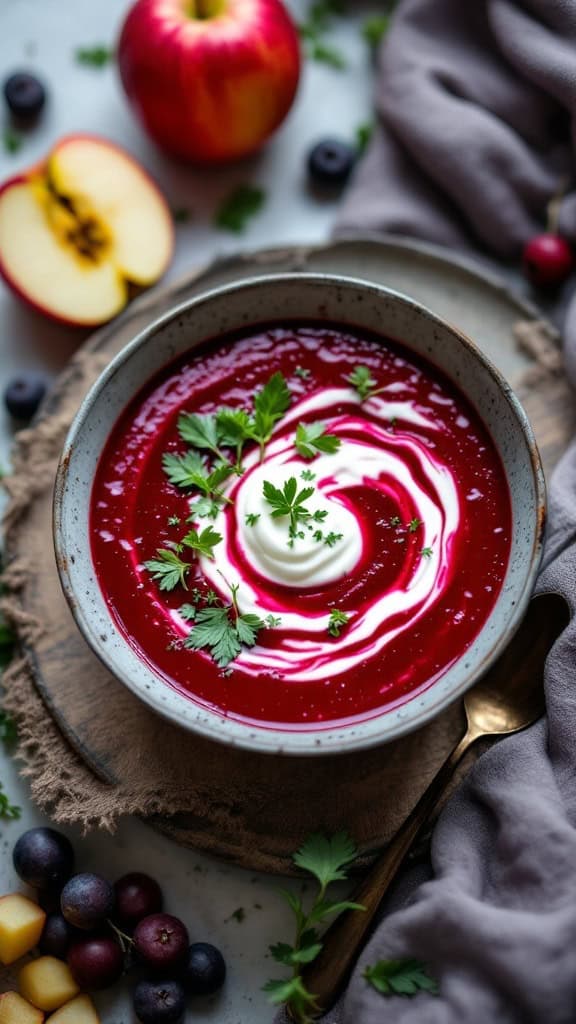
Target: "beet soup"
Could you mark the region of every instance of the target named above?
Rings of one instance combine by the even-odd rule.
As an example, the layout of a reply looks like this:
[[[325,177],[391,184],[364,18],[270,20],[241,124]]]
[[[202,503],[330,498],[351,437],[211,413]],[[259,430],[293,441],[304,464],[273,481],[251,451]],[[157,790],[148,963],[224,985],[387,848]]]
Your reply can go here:
[[[502,463],[485,426],[464,396],[440,371],[399,344],[363,331],[316,324],[259,327],[204,344],[157,375],[127,408],[113,428],[98,465],[91,498],[92,561],[110,613],[131,645],[165,682],[196,702],[244,722],[300,730],[363,721],[427,688],[457,660],[477,636],[496,602],[507,569],[511,539],[511,503]]]

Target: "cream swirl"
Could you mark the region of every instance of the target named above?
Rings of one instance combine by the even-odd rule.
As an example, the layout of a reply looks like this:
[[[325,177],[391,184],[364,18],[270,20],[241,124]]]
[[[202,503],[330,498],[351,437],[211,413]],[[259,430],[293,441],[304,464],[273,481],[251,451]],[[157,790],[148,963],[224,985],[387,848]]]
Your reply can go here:
[[[460,519],[458,492],[450,469],[437,458],[428,438],[443,427],[408,401],[395,402],[378,395],[361,405],[351,389],[324,389],[292,407],[266,450],[264,461],[259,463],[259,453],[253,450],[244,461],[244,475],[229,484],[227,494],[233,501],[220,512],[213,526],[224,538],[215,550],[215,560],[202,559],[202,569],[211,587],[223,594],[222,578],[239,587],[238,599],[241,612],[281,617],[281,625],[274,629],[274,645],[243,650],[236,661],[251,675],[278,674],[295,681],[327,679],[351,670],[366,659],[382,654],[388,644],[402,633],[410,631],[447,587],[451,572],[451,549]],[[300,608],[296,592],[308,588],[316,591],[339,580],[350,579],[350,593],[360,571],[371,572],[365,561],[370,528],[357,507],[356,496],[369,487],[419,523],[418,544],[407,544],[401,572],[374,597],[341,601],[338,606],[350,619],[338,639],[329,635],[330,607],[319,613]],[[304,488],[303,470],[313,471],[315,492],[306,505],[328,512],[320,532],[339,537],[330,545],[317,540],[304,522],[303,534],[289,547],[288,517],[273,518],[263,494],[264,479],[280,488],[292,476]],[[310,463],[299,460],[294,445],[294,425],[312,414],[321,416],[330,432],[342,441],[336,454],[321,454]],[[349,414],[333,416],[332,409],[353,406]],[[390,419],[401,420],[401,428],[390,431]],[[245,517],[259,516],[252,526]]]

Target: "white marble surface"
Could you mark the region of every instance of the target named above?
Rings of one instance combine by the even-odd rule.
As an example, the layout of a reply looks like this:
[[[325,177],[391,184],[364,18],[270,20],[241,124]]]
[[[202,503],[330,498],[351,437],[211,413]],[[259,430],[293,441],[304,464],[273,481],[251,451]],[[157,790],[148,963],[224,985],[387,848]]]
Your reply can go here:
[[[298,99],[284,126],[260,156],[239,166],[215,172],[197,172],[170,162],[149,144],[130,115],[112,67],[100,71],[79,66],[74,60],[75,47],[112,43],[129,4],[126,0],[100,0],[91,4],[70,0],[0,0],[0,79],[19,67],[38,72],[50,88],[50,102],[42,122],[14,156],[0,150],[0,181],[39,159],[61,133],[80,131],[99,132],[124,145],[156,176],[173,207],[188,207],[195,212],[190,222],[177,227],[177,252],[170,274],[175,277],[220,253],[284,242],[320,241],[328,236],[335,215],[336,203],[312,198],[305,185],[304,156],[311,142],[330,134],[352,138],[358,125],[371,117],[372,68],[358,27],[371,4],[349,4],[355,10],[333,31],[334,42],[346,52],[350,66],[344,73],[310,62],[305,66]],[[214,859],[178,848],[135,820],[125,820],[114,835],[100,834],[83,837],[74,829],[67,830],[76,845],[80,865],[113,878],[129,870],[145,870],[158,877],[165,890],[167,908],[184,916],[194,940],[210,940],[221,947],[229,963],[229,979],[220,997],[197,1003],[185,1020],[199,1024],[262,1024],[272,1020],[273,1013],[260,989],[266,979],[279,973],[266,954],[269,943],[290,936],[291,919],[276,891],[278,881],[227,866]],[[0,394],[13,374],[29,366],[55,373],[80,341],[79,335],[47,322],[18,303],[0,283]],[[14,762],[0,750],[0,781],[12,799],[24,809],[21,822],[0,825],[0,892],[10,891],[18,884],[11,865],[11,847],[22,830],[47,821],[31,803],[26,782],[20,779]],[[263,184],[269,197],[265,208],[240,239],[212,228],[213,211],[236,184],[247,181]],[[126,1024],[133,1020],[127,988],[97,998],[104,1024]],[[13,427],[1,406],[0,415],[0,465],[8,466]],[[299,16],[307,7],[305,0],[290,0],[288,6]],[[242,924],[229,916],[240,906],[246,913]],[[5,971],[0,988],[5,988],[9,979]]]

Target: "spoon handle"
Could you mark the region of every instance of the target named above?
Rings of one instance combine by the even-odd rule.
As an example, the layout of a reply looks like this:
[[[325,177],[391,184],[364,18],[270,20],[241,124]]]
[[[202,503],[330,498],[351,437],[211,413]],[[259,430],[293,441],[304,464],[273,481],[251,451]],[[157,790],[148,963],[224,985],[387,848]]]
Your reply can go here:
[[[437,773],[409,815],[353,894],[351,899],[365,906],[365,911],[349,910],[343,912],[323,935],[323,947],[319,955],[303,972],[303,980],[307,989],[316,995],[319,1008],[325,1013],[332,1007],[346,982],[384,896],[394,878],[401,863],[416,837],[439,803],[460,760],[472,742],[478,738],[478,734],[468,730]]]

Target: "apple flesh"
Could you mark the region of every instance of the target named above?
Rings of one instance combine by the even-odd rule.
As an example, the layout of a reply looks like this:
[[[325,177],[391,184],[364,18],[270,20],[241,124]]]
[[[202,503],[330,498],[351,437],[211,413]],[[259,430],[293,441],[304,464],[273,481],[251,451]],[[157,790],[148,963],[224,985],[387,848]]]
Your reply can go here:
[[[79,994],[80,990],[73,977],[67,964],[58,959],[48,956],[43,956],[26,964],[20,971],[18,977],[18,985],[21,995],[34,1006],[42,1010],[49,1012],[59,1008]]]
[[[54,319],[76,326],[95,326],[109,320],[123,309],[135,288],[144,288],[156,282],[167,268],[173,251],[173,222],[164,198],[143,169],[122,149],[99,137],[80,135],[62,138],[43,162],[0,186],[0,273],[19,296]]]
[[[20,893],[13,893],[0,898],[0,963],[10,965],[35,947],[40,938],[46,918],[46,913],[35,903]]]
[[[216,163],[236,160],[257,150],[285,118],[295,97],[300,73],[300,51],[297,31],[280,0],[137,0],[123,24],[118,47],[118,65],[124,89],[147,133],[167,152],[191,162]]]

